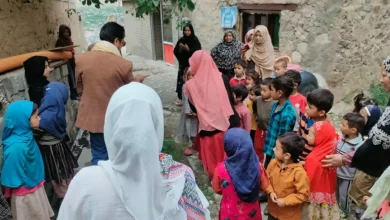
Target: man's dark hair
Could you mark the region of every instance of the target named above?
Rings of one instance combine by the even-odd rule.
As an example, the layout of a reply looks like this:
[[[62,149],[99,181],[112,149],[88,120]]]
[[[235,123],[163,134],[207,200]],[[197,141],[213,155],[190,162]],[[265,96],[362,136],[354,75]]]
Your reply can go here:
[[[299,72],[295,70],[289,70],[287,71],[286,71],[284,75],[288,76],[292,78],[294,82],[295,83],[299,86],[300,85],[302,80],[301,76]]]
[[[293,92],[294,86],[294,82],[292,78],[288,76],[284,75],[280,76],[278,76],[272,80],[272,84],[275,90],[278,91],[280,91],[279,90],[283,92],[283,96],[284,98],[288,98],[291,94]]]
[[[256,85],[252,86],[249,90],[249,92],[253,92],[255,95],[256,96],[260,96],[261,94],[261,90],[259,85]]]
[[[245,100],[248,96],[249,92],[246,86],[241,84],[240,84],[238,85],[237,85],[232,88],[232,92],[236,95],[236,98],[241,98],[241,101]]]
[[[316,89],[307,94],[307,103],[314,106],[320,111],[322,110],[326,112],[326,113],[329,112],[333,105],[334,100],[334,96],[329,90],[319,88],[321,89]]]
[[[233,64],[234,65],[239,65],[243,67],[245,70],[247,68],[247,64],[244,60],[240,59],[238,59],[234,61]]]
[[[111,43],[115,43],[114,42],[117,37],[120,41],[121,40],[125,38],[125,31],[124,27],[115,22],[108,22],[101,28],[100,35],[100,40],[107,41]]]
[[[348,123],[348,127],[350,128],[354,128],[357,130],[357,134],[358,133],[364,129],[365,125],[365,120],[363,116],[358,113],[354,112],[351,112],[344,115],[343,119],[347,121]]]
[[[302,137],[298,136],[296,133],[292,132],[287,132],[278,137],[279,142],[281,143],[283,152],[285,153],[289,153],[291,156],[291,158],[294,163],[298,163],[299,161],[299,157],[302,153],[304,149],[305,143],[305,142]]]
[[[253,80],[255,85],[259,85],[261,80],[260,77],[260,75],[253,69],[247,69],[246,74],[247,77],[251,77]]]
[[[269,77],[264,79],[259,83],[262,85],[268,86],[269,88],[270,89],[271,89],[271,85],[272,85],[273,78]]]

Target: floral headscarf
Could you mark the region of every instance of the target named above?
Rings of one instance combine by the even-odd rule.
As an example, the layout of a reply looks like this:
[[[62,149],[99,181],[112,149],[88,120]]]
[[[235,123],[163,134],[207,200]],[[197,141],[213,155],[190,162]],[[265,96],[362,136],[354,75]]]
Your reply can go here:
[[[383,62],[385,68],[388,76],[390,77],[390,56],[388,56]]]
[[[237,40],[235,32],[232,30],[226,30],[224,34],[222,42],[217,44],[211,51],[211,55],[218,68],[229,70],[227,69],[233,69],[233,64],[234,60],[239,59],[240,59],[241,55],[241,48],[243,45],[243,43]],[[233,38],[233,41],[229,43],[225,41],[225,37],[227,34],[231,34]]]

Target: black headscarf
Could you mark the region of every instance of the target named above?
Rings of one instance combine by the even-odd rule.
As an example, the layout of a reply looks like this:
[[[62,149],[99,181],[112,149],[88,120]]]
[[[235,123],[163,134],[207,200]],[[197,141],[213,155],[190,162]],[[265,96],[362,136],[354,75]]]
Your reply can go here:
[[[189,66],[189,59],[195,51],[200,50],[201,48],[201,44],[195,34],[193,26],[189,23],[183,27],[183,37],[180,38],[177,43],[174,49],[174,53],[179,63],[180,68],[184,68]],[[183,44],[187,44],[190,50],[189,51],[181,50],[180,49],[180,43]],[[191,35],[187,37],[184,33],[184,31],[187,26],[191,30]]]
[[[31,101],[35,103],[39,106],[44,95],[45,87],[49,82],[45,76],[43,75],[45,70],[45,64],[48,60],[48,58],[47,57],[39,56],[35,56],[30,58],[24,62],[25,76],[29,89],[30,102]]]
[[[61,24],[59,28],[59,33],[58,38],[56,42],[56,47],[61,47],[73,45],[73,43],[71,37],[71,30],[67,25]],[[68,31],[69,35],[69,37],[65,36],[64,34],[66,30]]]

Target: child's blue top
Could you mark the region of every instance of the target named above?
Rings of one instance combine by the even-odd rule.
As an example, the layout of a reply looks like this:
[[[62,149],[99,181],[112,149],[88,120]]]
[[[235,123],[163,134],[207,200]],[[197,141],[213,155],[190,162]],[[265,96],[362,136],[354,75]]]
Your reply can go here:
[[[272,107],[270,121],[265,140],[264,151],[266,155],[274,157],[273,147],[275,147],[277,138],[284,133],[293,131],[296,121],[296,113],[294,108],[289,100],[288,100],[275,112],[279,102],[274,103]]]
[[[34,139],[32,129],[30,125],[30,118],[33,112],[33,102],[24,100],[22,101],[17,101],[10,104],[6,112],[5,117],[4,129],[2,138],[4,149],[4,163],[1,174],[1,185],[12,188],[17,188],[23,186],[27,188],[32,188],[36,186],[44,180],[44,167],[41,154],[37,144]]]

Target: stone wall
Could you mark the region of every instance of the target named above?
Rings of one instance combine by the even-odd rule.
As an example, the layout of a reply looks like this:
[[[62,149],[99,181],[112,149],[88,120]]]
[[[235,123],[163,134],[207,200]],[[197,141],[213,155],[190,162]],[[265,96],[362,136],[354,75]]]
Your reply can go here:
[[[28,89],[27,84],[25,80],[24,73],[24,69],[20,68],[2,75],[0,77],[0,137],[3,132],[4,122],[4,118],[3,117],[9,103],[19,100],[29,100]],[[67,104],[66,119],[68,123],[67,129],[70,137],[73,139],[76,137],[77,130],[74,126],[77,114],[78,105],[78,101],[73,101],[69,100]],[[65,64],[53,70],[49,79],[51,81],[57,81],[64,82],[68,86],[68,74],[67,65]],[[0,146],[1,144],[1,137],[0,139]]]
[[[196,34],[200,40],[204,49],[209,50],[222,40],[223,30],[220,26],[220,15],[219,9],[221,5],[236,5],[237,3],[256,4],[297,4],[297,11],[281,11],[279,55],[290,55],[295,62],[307,69],[323,76],[327,81],[331,90],[335,93],[336,101],[359,90],[366,90],[372,82],[376,82],[379,75],[379,62],[390,54],[390,31],[386,30],[387,25],[390,21],[390,5],[388,0],[348,0],[342,1],[334,0],[216,0],[196,0],[196,7],[194,11],[188,14],[193,23]]]
[[[34,52],[39,50],[53,48],[55,44],[58,34],[58,28],[60,24],[65,24],[71,27],[72,31],[72,38],[75,44],[81,45],[81,47],[75,50],[81,50],[86,47],[86,42],[81,22],[76,12],[69,19],[65,10],[69,8],[75,8],[75,0],[59,0],[32,1],[32,3],[22,3],[22,0],[9,0],[7,1],[1,1],[0,8],[0,39],[2,39],[2,43],[0,49],[0,58],[12,56],[29,52]]]

